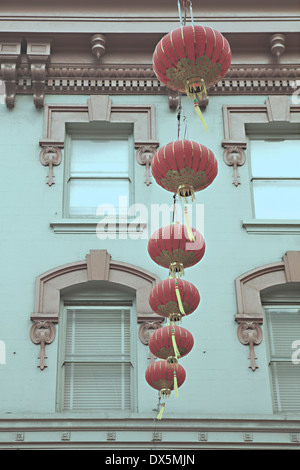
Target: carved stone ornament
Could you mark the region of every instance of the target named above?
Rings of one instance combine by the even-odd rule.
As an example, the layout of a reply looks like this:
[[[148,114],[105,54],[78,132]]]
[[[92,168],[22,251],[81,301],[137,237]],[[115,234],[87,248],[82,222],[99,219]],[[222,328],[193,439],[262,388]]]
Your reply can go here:
[[[158,321],[150,322],[146,321],[141,324],[139,330],[139,338],[142,343],[143,344],[148,346],[149,342],[151,336],[155,330],[161,328],[162,326],[160,322]]]
[[[45,359],[47,358],[45,350],[45,345],[50,344],[54,341],[56,334],[56,330],[55,326],[52,322],[48,321],[36,321],[32,326],[30,331],[30,335],[31,341],[35,344],[40,344],[40,354],[38,357],[40,360],[38,367],[43,371],[46,366]]]
[[[151,183],[151,177],[150,173],[151,163],[156,151],[156,147],[150,145],[146,145],[139,147],[137,150],[136,157],[137,161],[140,165],[144,165],[146,167],[145,174],[145,183],[148,187]]]
[[[233,184],[237,187],[240,183],[239,179],[238,166],[244,165],[246,160],[245,153],[242,147],[234,146],[230,146],[232,147],[228,147],[224,150],[223,157],[224,162],[229,166],[233,166]]]
[[[34,103],[37,109],[41,109],[44,105],[45,89],[46,85],[47,69],[50,60],[51,44],[51,39],[42,38],[38,39],[38,38],[33,39],[29,38],[27,41],[27,56],[30,68],[32,85],[33,97]]]
[[[98,59],[103,55],[105,54],[106,50],[106,39],[104,35],[102,34],[93,34],[91,38],[91,44],[92,52],[97,58]]]
[[[263,335],[262,334],[262,330],[260,326],[257,322],[241,322],[238,327],[237,332],[238,338],[241,343],[245,345],[249,346],[249,357],[250,363],[249,367],[254,371],[258,368],[255,359],[257,359],[255,353],[254,346],[260,344],[262,340]]]
[[[43,166],[49,166],[49,169],[48,178],[46,182],[50,187],[54,182],[53,166],[56,166],[60,164],[62,160],[62,155],[61,151],[58,147],[48,146],[43,148],[40,154],[40,160]]]

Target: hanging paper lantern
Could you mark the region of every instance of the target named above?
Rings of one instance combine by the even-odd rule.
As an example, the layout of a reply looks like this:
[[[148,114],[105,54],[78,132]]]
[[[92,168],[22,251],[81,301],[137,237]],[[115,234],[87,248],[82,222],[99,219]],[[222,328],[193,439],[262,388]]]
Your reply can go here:
[[[158,282],[151,290],[148,301],[151,308],[158,315],[169,318],[170,322],[180,321],[183,316],[188,315],[194,312],[200,303],[200,295],[196,287],[191,283],[182,279],[172,278]]]
[[[196,230],[192,228],[191,230],[195,241],[191,242],[185,226],[179,223],[175,223],[159,229],[151,236],[148,242],[148,251],[152,260],[161,266],[169,269],[170,276],[174,277],[177,275],[184,275],[184,269],[192,266],[198,263],[204,255],[205,251],[205,242],[203,236]]]
[[[189,331],[182,327],[172,325],[174,326],[165,326],[158,329],[151,335],[149,342],[149,348],[152,354],[161,359],[167,360],[167,363],[172,364],[178,363],[178,359],[187,355],[192,349],[194,344],[194,340],[192,335]]]
[[[231,64],[231,53],[230,46],[228,42],[221,33],[210,27],[205,27],[201,25],[188,25],[174,30],[163,37],[157,45],[153,54],[153,69],[159,81],[171,89],[184,93],[193,98],[196,112],[206,127],[200,110],[197,101],[197,97],[201,100],[205,98],[207,94],[206,90],[219,82],[225,75]]]
[[[184,383],[186,377],[186,373],[183,367],[179,364],[169,364],[165,361],[161,360],[163,361],[158,361],[151,364],[147,367],[145,375],[146,380],[151,387],[159,391],[159,396],[165,398],[169,396],[174,389],[176,396],[178,388]]]
[[[199,25],[188,25],[176,29],[164,36],[156,46],[153,56],[153,68],[158,80],[169,88],[181,92],[185,92],[189,95],[198,95],[202,99],[205,95],[207,89],[216,84],[224,77],[231,64],[231,53],[230,46],[228,42],[221,33],[210,27]]]
[[[177,140],[162,147],[155,153],[151,165],[152,174],[157,183],[166,190],[178,194],[179,198],[183,197],[187,199],[190,195],[193,201],[195,197],[195,192],[203,190],[209,186],[213,182],[217,175],[218,171],[218,164],[213,152],[203,145],[193,141],[187,140]]]

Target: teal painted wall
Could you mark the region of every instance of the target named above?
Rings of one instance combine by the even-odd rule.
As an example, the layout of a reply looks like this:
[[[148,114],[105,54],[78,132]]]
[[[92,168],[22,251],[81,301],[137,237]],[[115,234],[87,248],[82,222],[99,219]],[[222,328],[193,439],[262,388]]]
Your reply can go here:
[[[30,315],[34,310],[35,278],[42,273],[63,264],[85,259],[86,254],[93,249],[106,249],[113,259],[139,266],[165,279],[169,273],[152,262],[147,251],[147,240],[99,240],[95,234],[55,234],[49,224],[54,220],[59,220],[62,214],[63,164],[54,168],[55,184],[51,187],[45,184],[48,170],[39,161],[39,141],[43,136],[43,111],[35,110],[31,96],[18,96],[14,110],[8,110],[5,105],[0,105],[0,138],[1,172],[0,199],[1,208],[0,255],[2,267],[0,277],[1,304],[0,325],[0,339],[6,344],[6,364],[0,364],[0,413],[51,413],[55,411],[58,337],[59,329],[54,343],[46,348],[48,368],[42,372],[37,368],[39,348],[30,341],[29,332],[31,326]],[[198,417],[205,415],[219,415],[272,414],[272,406],[265,341],[256,348],[258,368],[255,373],[249,369],[248,349],[237,340],[236,305],[234,279],[241,274],[261,265],[280,261],[287,250],[299,250],[298,236],[289,235],[249,235],[242,226],[242,220],[252,219],[251,190],[249,176],[249,159],[239,170],[241,185],[236,188],[232,183],[232,168],[225,165],[222,156],[223,125],[222,105],[240,103],[264,103],[267,96],[219,96],[210,98],[209,106],[204,114],[209,130],[206,134],[187,98],[183,98],[184,111],[188,120],[188,138],[208,146],[214,152],[219,164],[219,173],[213,185],[197,196],[197,203],[204,204],[206,253],[202,261],[194,267],[186,270],[185,279],[193,283],[199,290],[202,299],[198,310],[184,321],[183,325],[194,335],[195,345],[191,353],[180,361],[187,371],[186,383],[179,389],[179,399],[170,398],[165,412],[173,416]],[[113,104],[156,104],[157,138],[162,146],[177,138],[177,122],[175,112],[169,109],[167,97],[153,96],[112,96]],[[146,384],[144,375],[148,362],[148,348],[139,341],[137,324],[136,335],[138,354],[138,412],[142,415],[151,413],[157,402],[157,393]],[[151,203],[172,204],[172,196],[154,183],[147,187],[144,183],[145,168],[135,163],[136,202],[146,204],[149,209]],[[77,103],[86,104],[87,96],[46,96],[46,103]]]

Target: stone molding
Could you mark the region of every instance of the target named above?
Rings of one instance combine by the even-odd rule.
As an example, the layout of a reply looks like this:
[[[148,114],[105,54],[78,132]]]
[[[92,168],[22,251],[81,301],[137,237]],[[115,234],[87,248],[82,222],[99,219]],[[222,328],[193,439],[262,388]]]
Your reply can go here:
[[[33,343],[41,345],[40,362],[39,366],[42,370],[46,367],[45,360],[45,345],[51,343],[55,337],[55,328],[54,324],[59,322],[59,315],[61,291],[66,288],[78,284],[87,283],[90,281],[107,281],[134,289],[136,293],[137,323],[144,324],[139,336],[143,344],[147,344],[146,333],[141,332],[147,324],[147,330],[158,327],[158,324],[164,319],[151,311],[148,301],[151,288],[160,280],[157,276],[136,266],[125,263],[112,260],[109,254],[104,250],[92,250],[86,256],[86,260],[60,266],[49,271],[37,277],[35,285],[35,306],[34,311],[31,315],[31,321],[34,322],[31,328],[30,337]]]
[[[243,165],[246,159],[245,154],[247,147],[247,126],[259,126],[271,124],[282,123],[287,125],[291,124],[300,124],[300,106],[291,104],[289,98],[285,95],[280,96],[270,95],[263,105],[223,105],[223,113],[224,139],[222,143],[224,150],[223,159],[226,164],[233,167],[233,183],[237,187],[240,183],[237,167]],[[268,128],[265,127],[266,134]]]
[[[247,416],[243,415],[226,417],[214,415],[201,417],[199,411],[194,410],[194,414],[191,418],[178,414],[166,415],[159,424],[155,419],[157,412],[143,412],[127,414],[123,417],[119,414],[97,413],[86,416],[74,415],[59,413],[45,414],[41,417],[33,414],[29,416],[24,414],[3,415],[0,424],[0,449],[55,450],[59,449],[64,450],[107,450],[109,440],[109,449],[116,452],[121,449],[134,449],[153,451],[154,440],[156,451],[161,450],[175,451],[179,449],[186,450],[192,458],[193,453],[203,449],[256,450],[269,449],[300,450],[299,428],[300,422],[297,416],[281,416],[263,415],[259,417],[254,414]],[[180,464],[184,466],[184,455]],[[195,464],[201,463],[195,457]]]
[[[261,296],[261,291],[269,287],[279,285],[283,285],[289,282],[300,282],[300,251],[293,252],[289,251],[283,257],[281,262],[261,266],[243,274],[235,279],[235,284],[237,307],[237,313],[234,318],[238,324],[238,337],[241,343],[249,346],[249,352],[250,366],[254,372],[258,366],[255,361],[256,357],[254,351],[254,346],[260,344],[262,340],[262,331],[260,326],[263,322],[263,318]]]
[[[151,160],[146,158],[149,154],[153,155],[160,142],[156,141],[155,105],[114,105],[108,95],[91,95],[87,100],[87,105],[67,104],[68,105],[55,104],[44,105],[44,134],[39,143],[42,148],[40,155],[41,164],[49,166],[49,174],[47,183],[49,186],[53,184],[53,165],[58,165],[62,162],[60,149],[64,148],[65,143],[66,125],[71,123],[76,124],[93,122],[124,123],[133,125],[134,141],[134,146],[137,153],[137,160],[141,165],[146,164],[146,184],[150,184],[150,168]]]
[[[168,103],[171,109],[176,109],[177,97],[166,87],[158,81],[150,64],[138,64],[126,65],[122,64],[104,65],[60,64],[50,63],[50,56],[45,52],[41,59],[39,64],[32,62],[32,58],[26,63],[14,60],[14,72],[7,78],[8,71],[13,67],[11,63],[6,61],[4,56],[0,58],[2,64],[0,77],[5,81],[8,95],[33,94],[35,104],[38,108],[43,106],[44,94],[126,94],[153,95],[151,94],[167,95],[169,99]],[[243,95],[263,95],[282,94],[291,95],[297,88],[296,82],[299,76],[300,65],[273,64],[269,65],[242,64],[232,66],[227,73],[225,78],[216,85],[208,90],[209,96],[238,94]],[[13,99],[7,101],[7,106],[12,107]]]
[[[14,108],[17,89],[17,74],[20,63],[21,53],[21,39],[15,39],[10,41],[0,41],[0,65],[1,77],[4,82],[5,88],[5,102],[7,107],[11,109]]]

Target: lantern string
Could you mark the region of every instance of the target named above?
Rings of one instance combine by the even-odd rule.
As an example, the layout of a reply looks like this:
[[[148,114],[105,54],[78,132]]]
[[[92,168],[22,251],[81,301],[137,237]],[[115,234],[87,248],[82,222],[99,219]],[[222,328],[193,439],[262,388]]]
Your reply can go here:
[[[172,222],[174,225],[175,220],[176,206],[176,199],[177,195],[176,192],[173,196],[173,211]]]
[[[180,24],[182,28],[183,24],[181,9],[181,5],[180,0],[178,0],[177,5],[178,3],[178,9]]]
[[[192,7],[192,2],[193,1],[189,0],[190,8],[191,23],[193,26],[194,24],[193,12]]]

